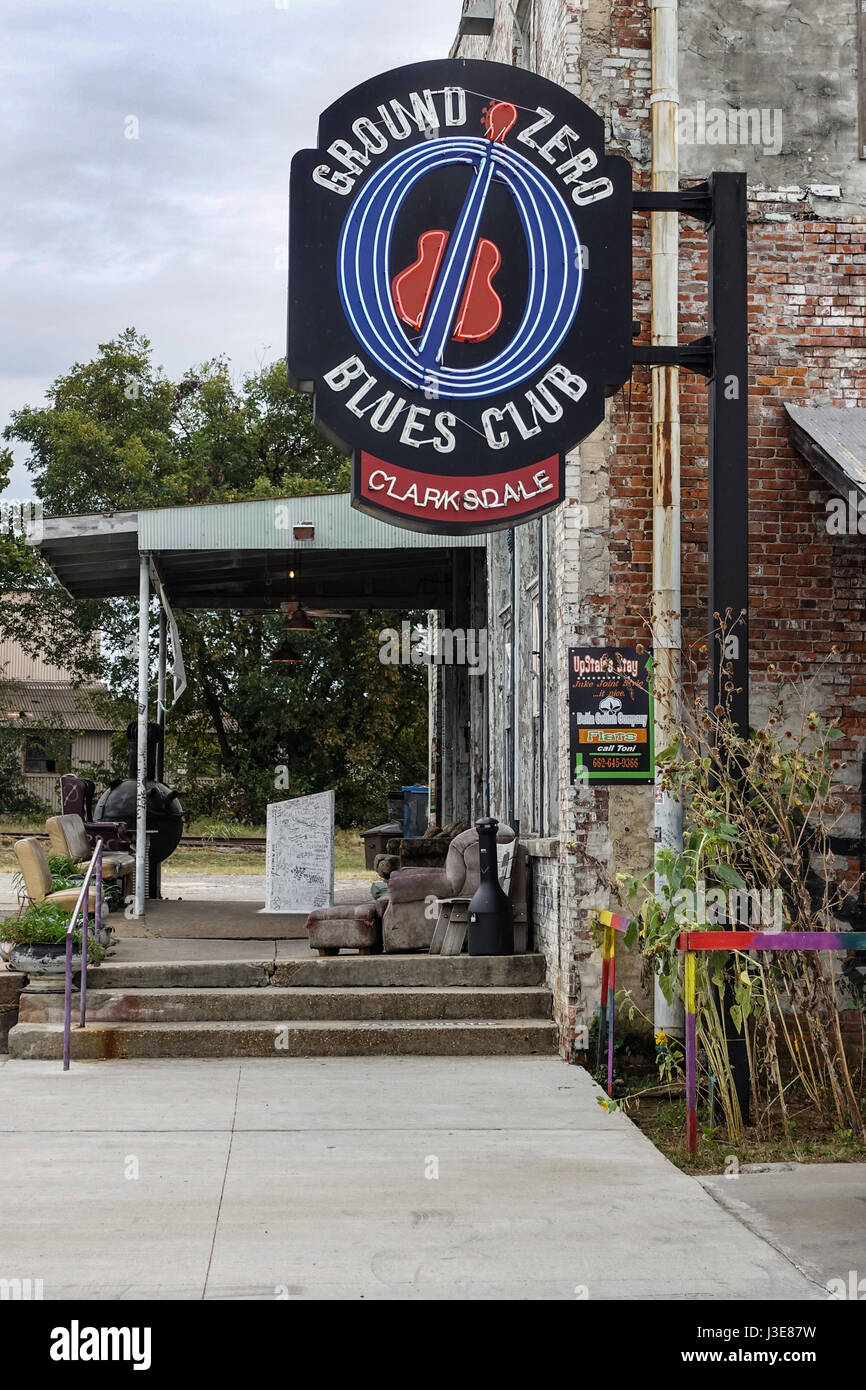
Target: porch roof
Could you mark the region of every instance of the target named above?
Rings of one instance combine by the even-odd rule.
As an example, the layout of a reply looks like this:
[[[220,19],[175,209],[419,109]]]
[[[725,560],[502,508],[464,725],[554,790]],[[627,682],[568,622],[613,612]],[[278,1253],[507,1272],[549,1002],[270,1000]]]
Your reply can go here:
[[[149,553],[174,608],[234,608],[272,610],[283,600],[299,596],[310,608],[422,608],[443,606],[452,599],[454,550],[484,546],[484,536],[437,536],[396,527],[352,509],[348,492],[297,497],[43,519],[40,533],[30,539],[65,589],[75,598],[106,598],[138,594],[140,553]],[[294,535],[303,522],[313,526],[313,535],[307,540]]]
[[[796,446],[823,477],[844,496],[852,487],[866,497],[866,408],[850,407],[804,407],[786,403],[786,410],[792,423],[792,437]]]

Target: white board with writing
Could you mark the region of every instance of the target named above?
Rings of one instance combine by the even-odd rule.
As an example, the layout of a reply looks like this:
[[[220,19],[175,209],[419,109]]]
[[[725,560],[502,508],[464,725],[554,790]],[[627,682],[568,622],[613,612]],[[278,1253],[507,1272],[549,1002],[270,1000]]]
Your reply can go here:
[[[307,912],[333,904],[334,872],[334,820],[335,792],[330,791],[267,805],[266,875],[266,912]]]

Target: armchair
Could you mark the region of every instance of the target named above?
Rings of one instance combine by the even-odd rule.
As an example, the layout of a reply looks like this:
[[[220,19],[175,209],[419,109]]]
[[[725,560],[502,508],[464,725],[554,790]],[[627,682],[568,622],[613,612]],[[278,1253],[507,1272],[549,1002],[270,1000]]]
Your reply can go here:
[[[386,853],[377,855],[374,861],[374,870],[388,880],[395,870],[411,867],[428,868],[443,866],[451,843],[456,836],[470,827],[467,821],[454,821],[440,828],[432,823],[421,837],[395,837],[386,842]]]
[[[106,850],[128,854],[133,853],[133,833],[122,821],[94,821],[92,817],[95,783],[76,774],[62,774],[61,779],[61,797],[63,814],[79,817],[83,822],[85,831],[91,843],[91,854],[97,838],[102,837]]]
[[[88,834],[81,816],[68,814],[49,818],[45,822],[53,854],[72,859],[78,865],[85,869],[91,858],[102,826],[109,832],[116,822],[91,823],[96,833]],[[104,842],[103,861],[103,876],[108,879],[120,879],[124,890],[131,884],[134,874],[135,860],[133,855],[115,850],[108,852],[107,845],[108,835],[102,834]]]
[[[438,914],[429,910],[429,899],[434,898],[471,897],[480,884],[480,868],[477,831],[472,827],[459,834],[451,841],[443,867],[408,868],[392,871],[388,885],[388,902],[383,919],[383,946],[386,953],[429,949]],[[526,882],[522,856],[517,854],[509,894],[515,906],[525,904]],[[500,825],[497,835],[497,844],[509,844],[515,839],[514,833],[508,825]]]

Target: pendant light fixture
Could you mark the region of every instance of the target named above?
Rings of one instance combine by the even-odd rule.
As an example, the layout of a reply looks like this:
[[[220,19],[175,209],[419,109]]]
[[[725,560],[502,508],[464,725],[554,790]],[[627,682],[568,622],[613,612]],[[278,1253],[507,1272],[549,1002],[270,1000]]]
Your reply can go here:
[[[284,627],[285,632],[311,632],[315,630],[315,624],[301,603],[299,602],[293,613],[285,620]]]
[[[273,653],[270,659],[271,664],[296,664],[302,662],[302,656],[291,645],[284,637]]]

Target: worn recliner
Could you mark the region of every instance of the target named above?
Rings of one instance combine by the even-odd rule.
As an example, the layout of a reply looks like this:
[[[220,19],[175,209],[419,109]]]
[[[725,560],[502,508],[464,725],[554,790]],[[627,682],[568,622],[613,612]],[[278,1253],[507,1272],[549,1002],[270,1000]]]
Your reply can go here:
[[[93,821],[93,802],[96,788],[93,781],[71,773],[60,776],[63,815],[76,815],[83,820],[85,832],[94,848],[97,836],[103,839],[105,849],[129,854],[133,852],[134,833],[125,823],[118,821]]]
[[[388,902],[382,922],[384,952],[399,952],[429,949],[438,914],[430,909],[431,899],[470,898],[481,882],[477,831],[473,828],[458,834],[451,842],[443,868],[409,868],[392,872],[388,881]],[[525,905],[526,892],[525,855],[516,854],[509,895],[514,906]],[[498,844],[508,844],[515,839],[514,833],[508,825],[500,825],[497,835]]]
[[[88,837],[85,828],[85,823],[79,815],[67,814],[48,818],[45,822],[53,854],[70,858],[85,870],[90,861],[97,839],[96,833]],[[109,852],[104,849],[102,864],[103,878],[108,879],[121,879],[125,891],[131,885],[134,874],[135,858],[130,854],[114,850]],[[114,823],[106,823],[106,828]]]

